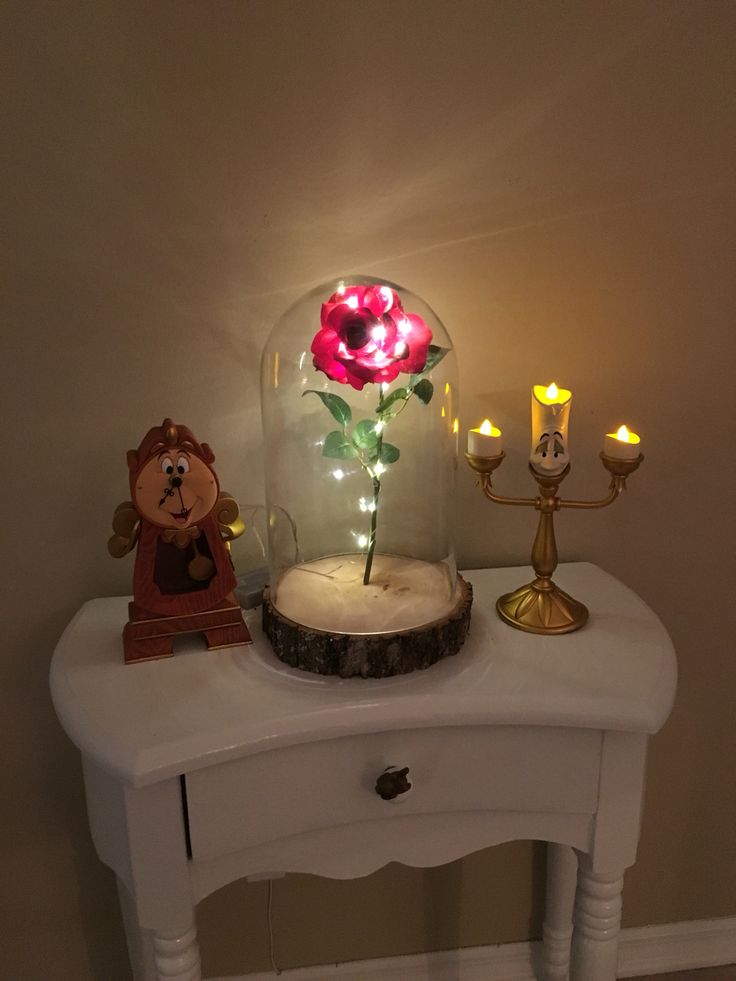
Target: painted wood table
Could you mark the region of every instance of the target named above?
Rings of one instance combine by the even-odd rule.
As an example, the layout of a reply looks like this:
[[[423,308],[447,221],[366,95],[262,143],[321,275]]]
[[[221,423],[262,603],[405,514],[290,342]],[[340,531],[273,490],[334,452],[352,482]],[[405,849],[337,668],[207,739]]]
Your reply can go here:
[[[651,610],[630,590],[592,564],[560,565],[555,580],[590,607],[590,623],[574,634],[553,638],[522,633],[501,623],[494,610],[495,598],[531,577],[528,569],[477,570],[466,574],[476,591],[470,633],[462,652],[423,672],[383,680],[325,678],[290,670],[274,657],[258,626],[259,610],[247,614],[254,646],[207,652],[197,639],[184,640],[172,659],[124,665],[120,634],[127,617],[127,598],[96,599],[84,605],[60,639],[51,667],[51,695],[63,726],[82,754],[90,826],[98,856],[116,872],[135,978],[145,981],[199,981],[201,974],[195,926],[196,902],[233,879],[303,872],[338,878],[363,876],[391,861],[422,867],[438,865],[506,840],[527,839],[549,841],[547,902],[544,929],[544,967],[548,981],[612,981],[615,977],[624,870],[634,862],[640,827],[648,737],[663,725],[673,704],[677,666],[668,634]],[[390,775],[409,767],[403,778]]]

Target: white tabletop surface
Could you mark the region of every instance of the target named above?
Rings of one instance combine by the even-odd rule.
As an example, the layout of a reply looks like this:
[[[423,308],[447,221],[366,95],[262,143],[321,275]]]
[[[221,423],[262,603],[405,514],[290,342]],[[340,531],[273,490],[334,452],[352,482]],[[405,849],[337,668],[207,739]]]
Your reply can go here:
[[[611,576],[587,562],[559,566],[554,581],[589,607],[590,621],[578,632],[562,636],[538,636],[505,626],[494,610],[497,596],[534,578],[530,568],[475,570],[463,573],[475,589],[469,637],[460,652],[424,671],[386,679],[321,677],[288,668],[276,658],[260,629],[261,608],[245,613],[254,645],[208,652],[200,636],[179,639],[172,658],[125,665],[120,634],[127,617],[127,597],[96,599],[85,604],[68,626],[54,653],[50,679],[53,702],[65,731],[87,757],[136,787],[220,762],[280,746],[350,734],[429,726],[505,724],[582,727],[654,733],[671,711],[676,685],[676,662],[671,642],[661,622],[639,597]]]

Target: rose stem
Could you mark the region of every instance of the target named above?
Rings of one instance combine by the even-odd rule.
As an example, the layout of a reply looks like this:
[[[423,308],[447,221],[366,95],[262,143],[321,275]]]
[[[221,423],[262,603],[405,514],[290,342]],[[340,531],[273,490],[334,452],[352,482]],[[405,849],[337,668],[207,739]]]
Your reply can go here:
[[[373,508],[371,516],[371,524],[368,550],[363,581],[364,586],[369,584],[375,546],[377,519],[378,500],[381,486],[379,477],[373,476]]]
[[[372,476],[373,490],[373,507],[371,515],[371,524],[368,549],[363,580],[363,585],[368,585],[370,578],[376,541],[378,502],[381,486],[380,477],[373,472]],[[382,430],[377,434],[376,453],[376,458],[379,463],[382,449]],[[382,389],[376,412],[380,420],[384,401]]]

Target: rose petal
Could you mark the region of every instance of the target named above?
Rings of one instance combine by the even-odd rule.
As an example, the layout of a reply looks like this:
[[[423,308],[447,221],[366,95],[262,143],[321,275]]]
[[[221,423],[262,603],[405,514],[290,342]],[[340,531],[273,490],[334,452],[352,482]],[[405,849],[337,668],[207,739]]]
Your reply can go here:
[[[404,314],[404,321],[398,326],[399,333],[409,346],[408,354],[401,362],[401,371],[412,374],[420,372],[426,364],[428,353],[428,349],[432,339],[432,332],[422,318],[415,314]]]
[[[375,373],[373,380],[376,383],[387,384],[395,380],[401,371],[398,361],[384,368],[381,369]]]
[[[311,352],[316,355],[327,357],[331,356],[339,343],[339,338],[336,332],[330,328],[322,328],[317,332],[312,341],[311,348]]]

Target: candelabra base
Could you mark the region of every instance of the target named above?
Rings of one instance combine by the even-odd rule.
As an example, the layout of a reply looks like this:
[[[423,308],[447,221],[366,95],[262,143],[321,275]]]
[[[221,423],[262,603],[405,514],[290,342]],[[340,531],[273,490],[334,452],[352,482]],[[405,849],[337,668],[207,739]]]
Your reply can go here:
[[[588,611],[586,607],[559,588],[550,578],[538,578],[531,582],[497,599],[496,608],[500,618],[510,625],[523,631],[541,634],[563,634],[577,630],[585,624],[588,618]]]

